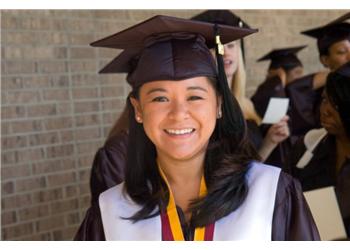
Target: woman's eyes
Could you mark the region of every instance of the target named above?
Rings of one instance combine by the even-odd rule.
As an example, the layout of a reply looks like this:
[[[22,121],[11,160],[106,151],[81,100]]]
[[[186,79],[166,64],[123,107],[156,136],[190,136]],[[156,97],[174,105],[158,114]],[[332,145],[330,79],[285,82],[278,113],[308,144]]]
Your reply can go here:
[[[154,98],[153,97],[152,102],[166,102],[170,100],[167,97],[163,96],[159,96]],[[203,97],[199,96],[190,96],[186,99],[189,101],[193,101],[205,99]]]
[[[205,99],[200,96],[191,96],[187,99],[190,101],[200,100]]]
[[[339,49],[337,52],[337,54],[344,54],[349,52],[345,49]]]
[[[160,97],[156,97],[152,99],[152,102],[164,102],[168,101],[168,98],[167,98],[163,96],[158,96]]]

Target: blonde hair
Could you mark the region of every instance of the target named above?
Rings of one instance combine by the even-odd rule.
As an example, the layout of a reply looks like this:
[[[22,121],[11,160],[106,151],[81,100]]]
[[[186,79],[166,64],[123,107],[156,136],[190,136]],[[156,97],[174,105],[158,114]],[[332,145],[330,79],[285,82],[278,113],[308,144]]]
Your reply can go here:
[[[245,119],[248,120],[254,120],[258,125],[261,123],[261,119],[257,113],[252,103],[246,96],[246,73],[244,65],[243,57],[241,48],[242,47],[238,46],[238,64],[237,69],[232,79],[230,88],[232,93],[235,97],[240,105],[241,108]]]

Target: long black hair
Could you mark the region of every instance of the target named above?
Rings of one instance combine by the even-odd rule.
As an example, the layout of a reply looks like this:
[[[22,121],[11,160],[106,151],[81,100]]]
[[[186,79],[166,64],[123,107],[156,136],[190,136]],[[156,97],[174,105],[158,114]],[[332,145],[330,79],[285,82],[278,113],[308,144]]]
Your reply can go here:
[[[204,175],[208,191],[207,195],[203,198],[192,201],[190,208],[192,214],[191,225],[195,227],[208,225],[229,214],[242,204],[247,194],[248,190],[245,178],[248,164],[253,160],[259,159],[258,154],[248,140],[245,121],[238,103],[228,89],[223,89],[221,84],[217,84],[221,79],[210,79],[217,93],[222,99],[222,118],[218,119],[213,133],[210,138],[205,158],[204,167]],[[159,173],[156,161],[156,150],[154,145],[147,136],[144,131],[143,126],[135,121],[135,113],[130,101],[130,97],[138,99],[139,88],[132,91],[128,99],[129,111],[129,136],[128,153],[125,180],[125,192],[138,204],[142,207],[139,211],[129,218],[135,222],[158,215],[168,202],[169,196],[169,191],[166,186]],[[160,210],[156,208],[160,205]]]

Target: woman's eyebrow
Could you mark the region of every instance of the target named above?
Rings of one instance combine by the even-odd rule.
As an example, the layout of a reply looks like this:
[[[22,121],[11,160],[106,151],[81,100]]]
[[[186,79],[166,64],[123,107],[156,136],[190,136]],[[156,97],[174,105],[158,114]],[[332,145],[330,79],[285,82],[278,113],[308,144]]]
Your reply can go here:
[[[186,89],[188,90],[200,90],[206,92],[208,92],[207,89],[204,88],[199,86],[191,86]]]
[[[167,92],[165,89],[161,88],[154,88],[150,90],[145,94],[148,95],[154,92],[159,92],[157,91],[162,92]]]

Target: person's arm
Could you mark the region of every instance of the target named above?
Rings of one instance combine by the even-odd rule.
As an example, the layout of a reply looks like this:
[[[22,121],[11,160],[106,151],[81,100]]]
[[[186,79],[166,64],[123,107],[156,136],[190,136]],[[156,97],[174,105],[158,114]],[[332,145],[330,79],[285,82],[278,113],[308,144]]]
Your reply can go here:
[[[289,116],[284,116],[278,123],[274,124],[269,128],[267,133],[263,140],[262,144],[259,149],[258,152],[262,159],[262,161],[265,161],[276,147],[277,145],[289,137],[290,133],[288,125]]]

